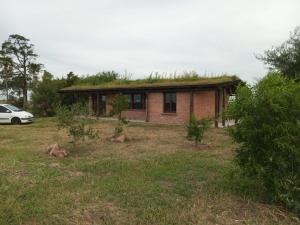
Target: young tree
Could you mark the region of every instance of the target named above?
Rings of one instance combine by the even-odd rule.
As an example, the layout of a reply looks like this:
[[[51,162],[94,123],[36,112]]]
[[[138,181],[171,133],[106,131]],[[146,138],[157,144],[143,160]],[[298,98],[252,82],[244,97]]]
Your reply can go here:
[[[116,137],[122,134],[123,130],[124,130],[123,127],[124,125],[128,124],[128,120],[124,117],[122,117],[122,112],[128,109],[128,96],[119,94],[120,95],[115,96],[112,103],[112,115],[117,115],[119,121],[117,127],[115,128],[115,132],[114,136]]]
[[[34,53],[34,45],[30,43],[30,40],[18,34],[14,34],[9,36],[8,40],[2,44],[2,50],[5,54],[9,55],[12,60],[13,64],[14,74],[13,80],[15,80],[14,84],[22,90],[23,98],[23,107],[25,108],[27,104],[28,90],[32,87],[33,82],[37,80],[37,75],[41,69],[41,64],[36,63],[37,54]]]
[[[280,74],[273,73],[268,75],[256,85],[252,87],[248,86],[242,86],[238,88],[235,101],[231,102],[229,106],[228,113],[231,118],[236,120],[237,124],[232,128],[230,133],[235,141],[240,144],[236,152],[235,159],[239,167],[245,176],[254,178],[262,181],[270,200],[284,203],[286,206],[295,210],[295,212],[300,213],[300,84],[288,79]]]
[[[300,27],[296,27],[293,33],[291,34],[290,39],[283,43],[281,46],[275,47],[273,49],[265,51],[263,55],[259,55],[257,58],[262,61],[263,61],[265,65],[268,65],[271,70],[275,70],[280,72],[287,77],[291,79],[295,79],[296,81],[300,82]]]
[[[62,105],[57,108],[57,113],[58,129],[65,129],[68,131],[68,135],[73,138],[72,139],[74,144],[76,144],[79,140],[84,141],[86,140],[86,137],[90,139],[94,139],[99,137],[98,133],[99,132],[88,125],[91,124],[91,120],[89,117],[88,111],[86,106],[78,103],[70,106],[66,106]]]
[[[211,120],[206,118],[205,118],[198,120],[194,114],[192,114],[192,115],[189,122],[186,127],[187,131],[187,138],[188,140],[192,140],[194,141],[196,146],[199,144],[197,143],[202,143],[203,138],[204,134],[209,128],[211,125]]]

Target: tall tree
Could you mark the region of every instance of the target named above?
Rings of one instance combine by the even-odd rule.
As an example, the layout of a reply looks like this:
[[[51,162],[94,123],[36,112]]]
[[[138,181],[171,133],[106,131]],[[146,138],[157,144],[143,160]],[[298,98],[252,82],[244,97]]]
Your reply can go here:
[[[272,70],[276,70],[280,72],[284,75],[299,82],[300,82],[300,27],[296,27],[294,31],[291,35],[289,39],[281,45],[277,47],[273,47],[272,49],[265,51],[263,55],[256,56],[260,60]]]
[[[34,45],[30,43],[30,40],[18,34],[14,34],[9,36],[8,40],[2,44],[2,51],[7,54],[11,57],[13,63],[14,75],[15,86],[19,87],[22,91],[23,97],[23,107],[25,108],[27,104],[28,100],[28,90],[31,88],[34,81],[37,80],[37,75],[41,69],[41,64],[36,63],[37,54],[34,53]]]
[[[12,59],[5,54],[4,52],[0,51],[0,78],[2,81],[0,88],[5,90],[6,100],[7,102],[9,98],[9,88],[8,83],[12,80],[13,72],[13,66]]]

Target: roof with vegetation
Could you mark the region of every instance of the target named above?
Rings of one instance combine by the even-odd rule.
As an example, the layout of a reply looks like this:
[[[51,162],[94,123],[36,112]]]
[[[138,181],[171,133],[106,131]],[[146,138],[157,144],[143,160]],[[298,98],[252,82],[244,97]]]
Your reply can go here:
[[[135,80],[125,79],[118,79],[108,82],[99,83],[95,84],[91,83],[82,83],[76,84],[72,86],[61,89],[61,91],[76,91],[110,89],[120,89],[149,88],[154,87],[152,88],[159,87],[176,87],[192,85],[198,86],[215,85],[228,83],[235,82],[241,82],[240,78],[236,76],[223,75],[221,76],[210,76],[188,75],[182,76],[165,77],[159,76],[149,76],[148,78]]]

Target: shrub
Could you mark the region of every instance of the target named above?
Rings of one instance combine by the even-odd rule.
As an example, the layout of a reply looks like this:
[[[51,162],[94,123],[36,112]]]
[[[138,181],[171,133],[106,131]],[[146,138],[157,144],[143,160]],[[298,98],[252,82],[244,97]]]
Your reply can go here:
[[[66,82],[64,80],[54,79],[52,74],[46,71],[45,70],[41,81],[39,81],[35,87],[33,89],[32,96],[33,108],[33,112],[35,115],[42,116],[52,116],[55,114],[55,110],[56,106],[60,100],[57,91],[62,88],[66,86]]]
[[[237,121],[236,127],[231,128],[230,132],[234,140],[240,145],[236,152],[235,159],[244,176],[250,177],[261,180],[268,194],[268,200],[279,202],[292,209],[299,214],[300,210],[300,85],[276,73],[273,73],[268,75],[256,85],[253,87],[248,86],[238,87],[235,101],[230,103],[228,111],[229,117]]]
[[[187,131],[187,138],[194,141],[196,146],[199,144],[197,143],[202,143],[203,136],[206,131],[207,131],[211,124],[211,120],[206,118],[205,118],[198,120],[194,114],[192,114],[189,122],[186,127]]]
[[[120,76],[117,72],[113,71],[102,71],[104,72],[100,72],[94,75],[87,76],[78,78],[75,82],[76,85],[79,84],[93,85],[97,85],[111,82],[115,81],[120,78]]]
[[[68,131],[68,135],[72,137],[73,141],[74,144],[78,142],[79,140],[84,141],[87,136],[90,139],[94,139],[99,137],[98,132],[90,127],[91,126],[87,126],[91,123],[91,119],[89,119],[88,114],[89,116],[88,111],[86,106],[78,103],[67,107],[69,106],[59,106],[57,110],[58,129],[65,129]]]

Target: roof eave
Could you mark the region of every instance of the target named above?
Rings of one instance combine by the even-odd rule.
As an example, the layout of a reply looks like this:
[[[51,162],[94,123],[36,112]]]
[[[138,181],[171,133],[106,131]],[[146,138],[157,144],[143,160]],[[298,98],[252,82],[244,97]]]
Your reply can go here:
[[[103,88],[99,87],[91,88],[66,89],[62,89],[58,91],[58,93],[89,92],[101,92],[105,93],[110,92],[123,92],[142,91],[140,90],[147,91],[154,91],[175,90],[181,90],[181,91],[185,90],[206,89],[212,89],[226,87],[234,87],[243,82],[240,80],[232,80],[234,81],[229,81],[220,83],[202,84],[197,84],[177,85],[173,85],[151,86],[129,87],[121,87]]]

